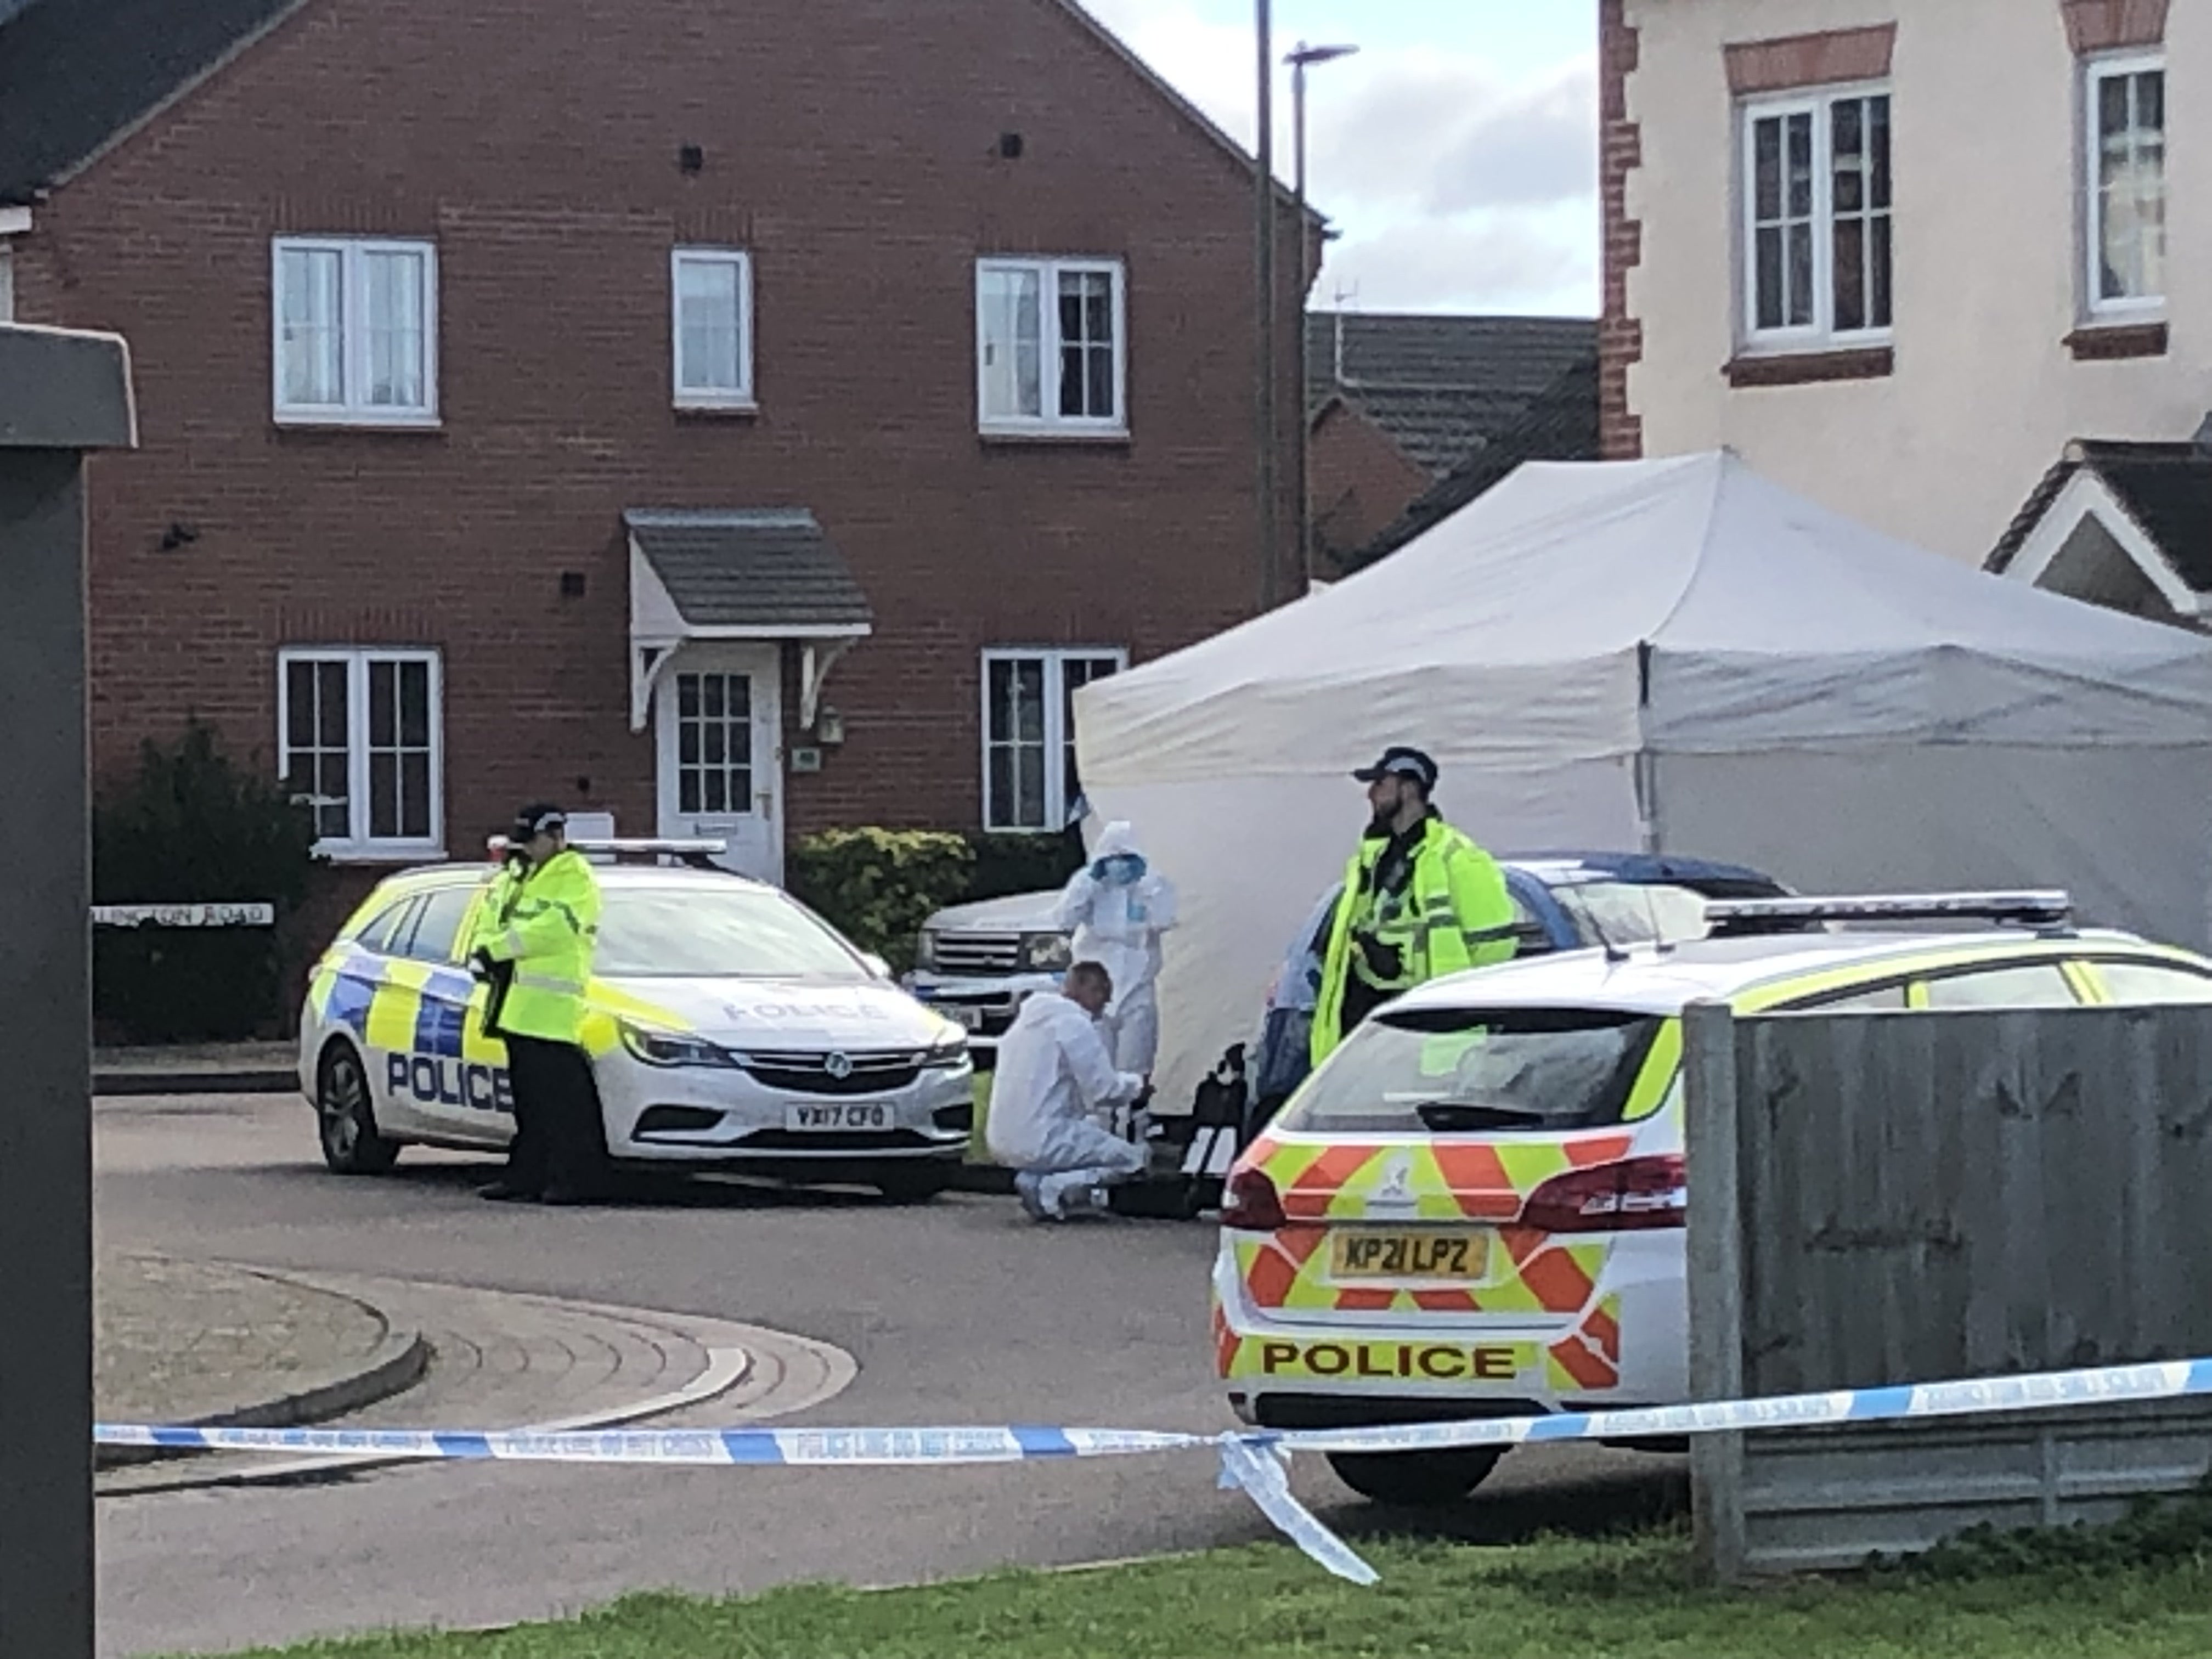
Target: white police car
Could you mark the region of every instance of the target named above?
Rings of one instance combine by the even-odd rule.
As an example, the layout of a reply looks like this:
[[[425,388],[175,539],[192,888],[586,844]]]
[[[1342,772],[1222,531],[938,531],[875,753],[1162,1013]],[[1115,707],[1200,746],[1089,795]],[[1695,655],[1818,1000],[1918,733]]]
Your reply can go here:
[[[1689,1391],[1688,1214],[1681,1017],[1693,1001],[1717,1000],[1742,1014],[2212,1003],[2212,959],[2119,932],[2074,928],[2063,892],[1732,899],[1705,907],[1719,937],[1545,955],[1431,981],[1379,1009],[1314,1072],[1237,1162],[1227,1184],[1212,1294],[1216,1367],[1238,1415],[1265,1428],[1333,1428],[1680,1404]],[[1487,1474],[1501,1452],[1475,1446],[1425,1453],[1332,1453],[1330,1465],[1358,1492],[1395,1504],[1455,1502]],[[1943,932],[1897,932],[1906,922],[1939,924]]]
[[[900,1198],[926,1199],[948,1185],[964,1153],[972,1115],[972,1067],[963,1029],[926,1008],[890,981],[886,969],[779,889],[711,868],[614,864],[599,870],[605,905],[582,1041],[593,1062],[607,1151],[617,1163],[856,1182]],[[491,867],[449,865],[399,873],[382,882],[340,931],[313,970],[301,1018],[300,1080],[316,1109],[325,1161],[339,1174],[380,1174],[408,1144],[495,1151],[509,1142],[514,1127],[503,1046],[482,1030],[486,993],[461,959]],[[702,856],[709,843],[577,841],[586,855]]]

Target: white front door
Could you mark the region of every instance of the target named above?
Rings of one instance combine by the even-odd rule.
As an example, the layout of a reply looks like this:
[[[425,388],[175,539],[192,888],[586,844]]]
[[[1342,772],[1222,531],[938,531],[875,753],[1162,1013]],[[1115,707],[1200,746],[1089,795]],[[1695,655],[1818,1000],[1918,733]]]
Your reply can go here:
[[[723,864],[742,873],[780,884],[783,872],[780,653],[776,645],[690,645],[680,649],[661,677],[655,694],[659,757],[659,830],[664,838],[720,838],[729,845]]]

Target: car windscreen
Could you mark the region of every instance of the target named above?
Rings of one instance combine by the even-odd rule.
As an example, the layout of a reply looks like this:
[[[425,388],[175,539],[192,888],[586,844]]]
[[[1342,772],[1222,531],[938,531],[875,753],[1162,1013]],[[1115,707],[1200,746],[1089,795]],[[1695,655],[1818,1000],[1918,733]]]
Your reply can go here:
[[[1460,1009],[1385,1012],[1361,1025],[1288,1105],[1277,1121],[1283,1129],[1316,1133],[1500,1133],[1559,1132],[1620,1122],[1641,1066],[1665,1017],[1620,1010],[1568,1008]]]
[[[1569,915],[1587,943],[1622,945],[1660,941],[1677,942],[1703,939],[1709,930],[1705,915],[1706,896],[1686,886],[1669,884],[1641,884],[1607,880],[1560,882],[1551,886],[1552,896]]]
[[[726,890],[689,886],[625,889],[611,884],[605,890],[593,971],[602,976],[738,977],[862,981],[872,977],[867,968],[835,933],[778,891],[732,885]]]

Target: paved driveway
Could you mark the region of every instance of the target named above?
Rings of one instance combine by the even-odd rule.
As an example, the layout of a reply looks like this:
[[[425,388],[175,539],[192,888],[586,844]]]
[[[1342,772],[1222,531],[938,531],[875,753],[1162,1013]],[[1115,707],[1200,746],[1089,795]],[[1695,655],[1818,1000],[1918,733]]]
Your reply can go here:
[[[1211,1431],[1228,1425],[1209,1373],[1205,1285],[1212,1237],[1205,1227],[1147,1223],[1037,1231],[1007,1200],[954,1197],[922,1208],[701,1186],[618,1209],[543,1212],[480,1202],[469,1189],[482,1170],[454,1158],[411,1152],[392,1178],[347,1182],[322,1172],[305,1104],[269,1097],[100,1102],[95,1116],[98,1220],[103,1246],[327,1273],[366,1273],[754,1323],[836,1346],[859,1364],[848,1388],[787,1421],[866,1424],[1036,1422]],[[655,1470],[457,1467],[381,1470],[339,1484],[106,1497],[99,1506],[103,1652],[206,1651],[395,1624],[475,1625],[552,1615],[646,1588],[737,1592],[804,1578],[875,1583],[1201,1547],[1269,1535],[1242,1498],[1218,1491],[1206,1458],[922,1471]],[[1680,1504],[1679,1465],[1628,1454],[1554,1447],[1512,1455],[1455,1527],[1468,1537],[1504,1538]],[[1328,1516],[1356,1533],[1364,1514],[1318,1467],[1299,1471],[1299,1489]],[[710,1404],[675,1420],[704,1425],[729,1416]]]

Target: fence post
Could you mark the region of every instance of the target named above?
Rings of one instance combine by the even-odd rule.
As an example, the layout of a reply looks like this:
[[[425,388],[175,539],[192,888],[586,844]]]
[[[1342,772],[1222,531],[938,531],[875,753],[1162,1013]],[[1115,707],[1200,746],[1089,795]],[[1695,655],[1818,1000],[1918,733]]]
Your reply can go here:
[[[1741,1398],[1744,1391],[1741,1209],[1739,1188],[1737,1029],[1729,1006],[1714,1000],[1690,1004],[1683,1017],[1683,1068],[1689,1198],[1687,1237],[1691,1395],[1698,1401]],[[1695,1560],[1699,1575],[1711,1582],[1735,1583],[1745,1577],[1747,1551],[1743,1499],[1743,1449],[1741,1432],[1698,1435],[1691,1443]]]
[[[0,886],[0,1050],[7,1054],[10,1085],[0,1130],[0,1655],[88,1659],[94,1653],[92,1419],[89,878],[86,523],[82,452],[135,443],[127,353],[117,337],[0,326],[0,579],[8,596],[0,615],[0,773],[10,787],[10,872]]]

